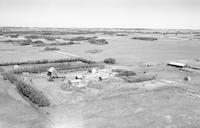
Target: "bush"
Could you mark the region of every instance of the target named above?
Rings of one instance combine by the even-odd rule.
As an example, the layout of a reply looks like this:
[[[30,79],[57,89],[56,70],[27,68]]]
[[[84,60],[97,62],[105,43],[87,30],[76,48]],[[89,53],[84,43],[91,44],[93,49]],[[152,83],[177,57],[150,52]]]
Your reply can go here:
[[[97,64],[83,64],[71,65],[68,63],[60,63],[58,64],[50,64],[37,66],[33,66],[30,68],[22,68],[18,70],[14,70],[13,73],[18,74],[22,74],[23,72],[34,73],[40,73],[45,72],[51,67],[55,67],[57,71],[58,69],[58,71],[61,70],[66,70],[81,69],[85,69],[95,67],[101,67],[101,65]]]
[[[95,37],[90,37],[78,36],[80,37],[75,37],[70,39],[70,41],[81,41],[93,39]]]
[[[40,107],[45,107],[50,105],[50,103],[48,99],[41,93],[37,91],[31,86],[19,79],[16,75],[11,72],[8,72],[3,74],[4,78],[5,79],[9,80],[11,83],[15,84],[19,92],[22,94],[32,102]]]
[[[37,40],[37,41],[32,42],[33,46],[40,47],[41,46],[45,46],[45,43],[42,41],[41,40]]]
[[[104,60],[104,63],[111,64],[115,64],[115,59],[113,58],[108,58]]]
[[[116,34],[116,36],[129,36],[126,34]]]
[[[86,53],[98,53],[103,51],[104,50],[97,49],[94,49],[86,51]]]
[[[151,37],[134,37],[130,39],[142,40],[149,41],[153,41],[157,40],[157,38]]]
[[[27,40],[25,40],[20,43],[20,45],[29,45],[33,42],[29,39]]]
[[[145,81],[154,80],[156,77],[152,75],[140,75],[138,76],[130,76],[126,77],[124,76],[120,77],[122,78],[128,82],[131,83],[141,82]]]
[[[43,50],[48,51],[56,51],[61,50],[59,48],[55,47],[47,47]]]
[[[83,58],[70,58],[68,59],[64,59],[50,60],[45,59],[43,60],[28,61],[20,62],[14,62],[0,63],[0,66],[6,66],[17,65],[32,64],[42,64],[53,63],[57,63],[72,62],[77,62],[79,61],[84,63],[93,64],[97,62],[93,61]]]
[[[41,38],[37,35],[30,35],[25,37],[28,39],[37,39]]]
[[[122,69],[114,69],[112,71],[114,72],[118,72],[118,76],[135,76],[137,74],[133,71]]]
[[[19,36],[19,34],[14,34],[12,35],[8,35],[12,38],[18,38]]]
[[[61,43],[54,43],[48,44],[51,46],[55,46],[59,45],[57,46],[65,45],[69,45],[76,44],[72,41],[66,43],[65,42]]]
[[[98,45],[102,45],[109,44],[107,43],[109,42],[104,39],[92,39],[88,40],[89,42],[89,43]]]

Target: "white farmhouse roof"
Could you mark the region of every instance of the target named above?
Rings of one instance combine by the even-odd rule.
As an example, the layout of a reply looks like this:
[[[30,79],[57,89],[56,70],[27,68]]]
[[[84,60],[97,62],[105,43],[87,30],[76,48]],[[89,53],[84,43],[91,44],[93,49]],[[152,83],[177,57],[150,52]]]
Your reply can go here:
[[[48,70],[48,72],[52,72],[57,70],[53,67],[50,67]]]

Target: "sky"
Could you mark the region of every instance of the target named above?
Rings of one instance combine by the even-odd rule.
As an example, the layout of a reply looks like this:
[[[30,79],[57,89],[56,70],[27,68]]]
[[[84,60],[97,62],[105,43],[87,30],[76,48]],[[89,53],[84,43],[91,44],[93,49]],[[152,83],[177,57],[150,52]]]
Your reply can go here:
[[[58,27],[73,28],[71,27],[80,28],[155,28],[178,29],[200,29],[200,0],[0,0],[0,26],[25,27]]]

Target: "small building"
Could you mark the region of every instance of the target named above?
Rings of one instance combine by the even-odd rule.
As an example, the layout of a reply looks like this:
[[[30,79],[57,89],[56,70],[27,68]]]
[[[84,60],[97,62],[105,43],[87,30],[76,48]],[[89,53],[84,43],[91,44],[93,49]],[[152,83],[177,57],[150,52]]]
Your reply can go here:
[[[20,66],[19,65],[15,65],[13,66],[14,70],[19,70],[20,68]]]
[[[74,79],[76,80],[68,80],[69,86],[79,87],[83,87],[85,85],[81,82],[83,81],[79,79]]]
[[[83,75],[81,74],[77,74],[75,77],[75,79],[83,79]]]
[[[191,77],[189,76],[185,76],[184,79],[186,81],[191,81]]]
[[[99,81],[100,81],[104,80],[108,78],[107,76],[99,76]]]
[[[55,78],[59,77],[57,75],[57,72],[55,68],[54,67],[50,67],[47,72],[47,75],[51,77]]]
[[[177,68],[182,68],[187,67],[187,64],[174,62],[170,62],[166,65],[170,66],[179,67]]]
[[[99,73],[99,69],[95,68],[92,68],[87,70],[89,71],[87,72],[92,73]]]

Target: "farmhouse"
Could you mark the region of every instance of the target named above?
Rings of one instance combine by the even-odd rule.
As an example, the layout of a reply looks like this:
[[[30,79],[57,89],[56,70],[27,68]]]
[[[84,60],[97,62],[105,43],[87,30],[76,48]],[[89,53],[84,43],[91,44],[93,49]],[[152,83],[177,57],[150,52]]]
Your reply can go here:
[[[54,67],[50,67],[47,72],[47,75],[51,77],[57,78],[58,76],[57,77],[57,72],[55,68]]]
[[[177,67],[179,68],[183,68],[187,66],[187,64],[174,62],[170,62],[166,65]]]

